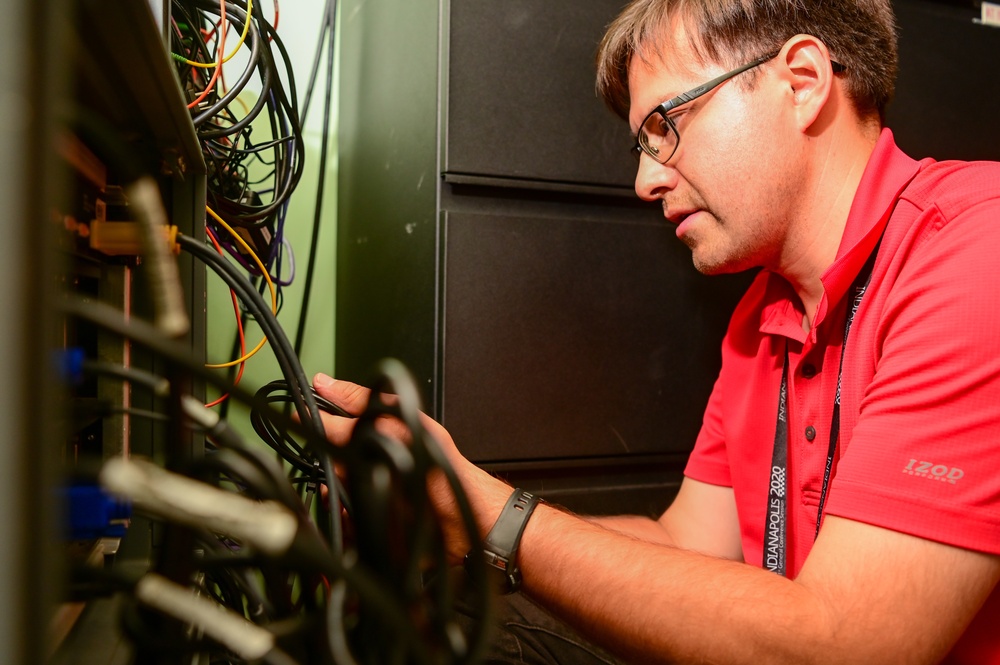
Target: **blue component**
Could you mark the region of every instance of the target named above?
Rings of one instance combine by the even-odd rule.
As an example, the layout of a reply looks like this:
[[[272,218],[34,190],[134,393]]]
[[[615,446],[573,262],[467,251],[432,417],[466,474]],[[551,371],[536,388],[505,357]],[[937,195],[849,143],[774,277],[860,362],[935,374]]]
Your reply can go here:
[[[97,485],[73,485],[59,490],[65,516],[64,537],[69,540],[86,540],[104,537],[121,537],[125,535],[128,520],[131,516],[132,510],[129,502],[110,495]]]
[[[76,347],[54,351],[53,364],[60,378],[69,385],[76,385],[82,383],[83,379],[83,371],[82,366],[85,358],[84,351]]]

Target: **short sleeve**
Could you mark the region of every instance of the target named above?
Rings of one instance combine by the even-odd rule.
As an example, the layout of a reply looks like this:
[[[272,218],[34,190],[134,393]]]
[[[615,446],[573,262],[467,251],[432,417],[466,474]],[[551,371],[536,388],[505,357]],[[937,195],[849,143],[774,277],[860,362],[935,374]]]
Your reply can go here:
[[[685,476],[706,483],[723,486],[732,486],[732,481],[722,422],[722,378],[716,380],[706,408],[702,426],[685,469]]]
[[[879,322],[870,339],[850,340],[856,352],[874,354],[874,377],[853,396],[845,394],[845,405],[857,404],[856,422],[845,441],[825,512],[965,548],[1000,554],[1000,422],[1000,223],[1000,197],[971,207],[950,220],[934,209],[941,222],[923,225],[928,230],[904,244],[893,260],[899,266],[876,313]]]

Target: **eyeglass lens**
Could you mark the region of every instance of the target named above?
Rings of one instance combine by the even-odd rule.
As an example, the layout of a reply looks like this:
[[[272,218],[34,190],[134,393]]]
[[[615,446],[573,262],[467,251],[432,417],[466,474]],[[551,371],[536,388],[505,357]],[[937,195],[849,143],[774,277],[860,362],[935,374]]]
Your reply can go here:
[[[673,121],[665,117],[659,111],[654,111],[647,117],[638,133],[638,142],[645,151],[658,162],[663,163],[667,162],[673,154],[678,143],[679,137]]]

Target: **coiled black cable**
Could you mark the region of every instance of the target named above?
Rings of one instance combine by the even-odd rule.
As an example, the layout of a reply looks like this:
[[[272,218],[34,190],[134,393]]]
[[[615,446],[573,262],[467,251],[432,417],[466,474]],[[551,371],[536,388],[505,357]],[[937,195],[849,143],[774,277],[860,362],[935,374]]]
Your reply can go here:
[[[319,408],[310,383],[282,328],[257,291],[251,287],[248,280],[239,270],[206,244],[179,233],[178,240],[180,247],[202,261],[219,275],[238,295],[247,307],[252,311],[273,349],[280,368],[288,383],[288,389],[301,421],[308,424],[321,437],[324,430]],[[335,490],[330,493],[330,507],[327,521],[332,545],[336,552],[343,550],[343,537],[340,516],[344,491],[334,472],[330,458],[329,445],[313,448],[312,453],[321,464],[327,485]]]
[[[467,643],[454,640],[453,595],[445,580],[444,551],[426,493],[428,474],[443,472],[459,510],[467,537],[475,548],[480,542],[470,506],[453,469],[429,433],[422,427],[416,386],[399,363],[388,361],[380,365],[380,376],[373,384],[373,399],[359,421],[350,443],[333,451],[349,476],[350,495],[356,503],[365,505],[364,515],[352,518],[355,527],[363,527],[345,557],[337,556],[306,525],[296,548],[279,560],[266,560],[214,544],[205,550],[204,561],[192,561],[195,570],[229,570],[213,583],[223,585],[212,593],[221,601],[235,603],[241,613],[249,590],[242,588],[236,570],[262,570],[271,583],[264,587],[276,617],[297,610],[275,585],[288,583],[281,569],[305,576],[305,589],[312,588],[313,573],[322,575],[331,584],[324,618],[317,617],[336,663],[380,664],[385,662],[448,663],[474,663],[483,649],[490,608],[490,593],[484,560],[472,557],[469,574],[480,620]],[[256,408],[268,410],[268,406],[193,360],[186,348],[141,320],[125,320],[121,313],[106,305],[69,297],[61,306],[66,315],[85,320],[141,344],[166,360]],[[239,456],[217,457],[188,469],[220,473],[250,490],[253,496],[277,498],[296,504],[272,462],[234,448]],[[144,614],[125,613],[129,634],[147,649],[179,654],[213,649],[211,642],[188,637],[184,642],[161,640],[156,625],[147,623]],[[374,423],[385,416],[399,419],[407,426],[409,445],[405,446],[380,434]],[[317,433],[274,411],[268,416],[303,437],[314,438]],[[316,609],[301,607],[307,616],[295,620],[295,630],[307,632],[317,623],[308,616]],[[388,537],[402,546],[398,551],[380,551]],[[264,609],[263,596],[254,591],[254,602],[245,605]],[[396,400],[382,399],[388,392],[396,395]],[[342,616],[345,611],[352,613],[353,620]],[[414,624],[414,616],[424,617]],[[315,652],[302,658],[317,657]]]

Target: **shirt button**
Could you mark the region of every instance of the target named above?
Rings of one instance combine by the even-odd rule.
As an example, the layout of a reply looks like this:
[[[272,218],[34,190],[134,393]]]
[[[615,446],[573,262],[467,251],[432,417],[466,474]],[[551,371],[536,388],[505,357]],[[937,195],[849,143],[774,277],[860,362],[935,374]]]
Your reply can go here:
[[[802,368],[801,372],[803,377],[807,379],[811,379],[815,376],[817,372],[815,366],[811,364],[805,364]]]
[[[805,436],[807,440],[811,442],[815,439],[816,435],[816,429],[812,426],[807,426],[805,429]]]

